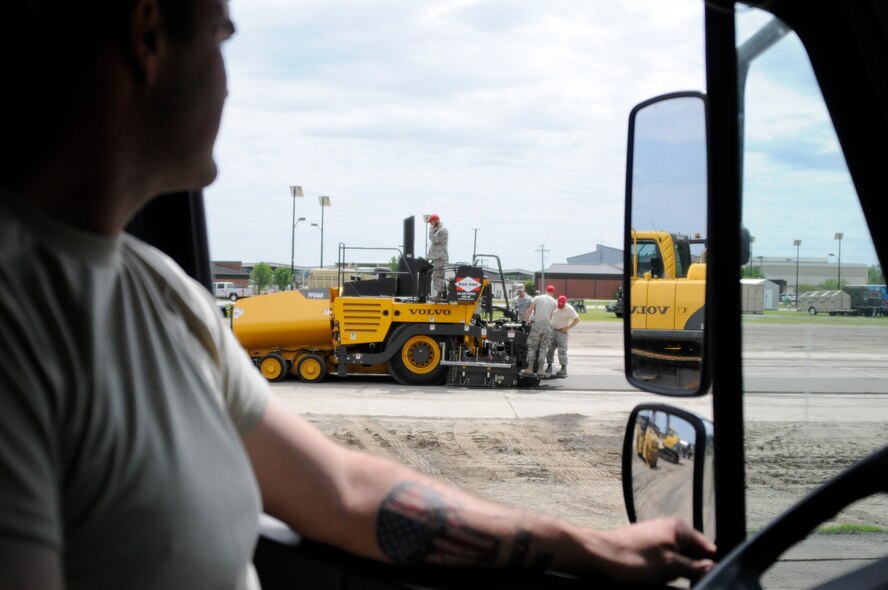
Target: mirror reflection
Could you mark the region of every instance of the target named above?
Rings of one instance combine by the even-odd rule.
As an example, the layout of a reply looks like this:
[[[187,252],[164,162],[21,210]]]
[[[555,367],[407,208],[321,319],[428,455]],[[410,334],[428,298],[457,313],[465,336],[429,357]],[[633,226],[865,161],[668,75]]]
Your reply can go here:
[[[651,409],[642,409],[636,414],[634,424],[629,427],[634,433],[632,438],[634,449],[629,476],[634,512],[636,520],[645,520],[666,516],[676,516],[691,524],[702,525],[695,521],[694,498],[695,464],[698,458],[697,430],[688,420],[666,411]],[[704,440],[700,450],[705,454],[707,445]]]
[[[629,179],[627,193],[628,228],[626,249],[631,260],[625,269],[629,285],[629,380],[637,385],[659,393],[686,394],[702,393],[703,342],[705,309],[707,186],[706,114],[704,97],[697,93],[682,93],[654,99],[636,107],[630,117]]]

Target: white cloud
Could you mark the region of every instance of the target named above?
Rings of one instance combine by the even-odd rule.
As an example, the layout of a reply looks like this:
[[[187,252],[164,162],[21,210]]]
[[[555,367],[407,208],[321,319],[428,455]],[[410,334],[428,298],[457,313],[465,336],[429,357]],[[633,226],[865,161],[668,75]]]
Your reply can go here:
[[[230,6],[239,31],[226,49],[230,94],[216,151],[221,176],[207,191],[212,257],[219,259],[287,261],[290,253],[291,184],[302,184],[308,197],[296,202],[297,214],[319,223],[318,194],[331,195],[334,205],[325,212],[325,263],[335,260],[337,242],[358,246],[399,246],[402,219],[410,214],[439,213],[451,232],[451,259],[469,259],[476,227],[479,251],[499,253],[507,267],[539,268],[538,244],[546,244],[548,264],[594,249],[597,243],[621,246],[627,116],[633,105],[651,96],[678,89],[703,89],[702,2],[695,0],[618,3],[502,1],[373,2],[249,0]],[[320,231],[300,223],[296,232],[297,264],[315,264],[319,258]],[[418,223],[416,248],[422,252],[423,226]]]

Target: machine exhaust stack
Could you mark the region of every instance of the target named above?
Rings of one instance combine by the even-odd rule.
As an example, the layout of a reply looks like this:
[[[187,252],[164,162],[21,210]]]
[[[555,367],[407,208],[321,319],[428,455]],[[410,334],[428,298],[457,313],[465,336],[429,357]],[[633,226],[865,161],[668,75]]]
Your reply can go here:
[[[403,249],[404,257],[410,259],[414,258],[415,226],[415,216],[410,216],[404,220],[403,231]]]

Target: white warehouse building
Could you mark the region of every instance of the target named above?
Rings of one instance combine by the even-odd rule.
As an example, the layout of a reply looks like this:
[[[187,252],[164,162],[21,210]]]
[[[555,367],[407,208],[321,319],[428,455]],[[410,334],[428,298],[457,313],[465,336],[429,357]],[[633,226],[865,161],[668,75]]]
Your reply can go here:
[[[795,292],[796,282],[797,263],[795,258],[783,257],[765,257],[757,256],[750,260],[749,265],[761,268],[765,277],[772,282],[785,284],[787,292]],[[798,259],[798,285],[818,285],[827,280],[837,280],[839,272],[839,265],[824,258],[803,257]],[[868,283],[868,265],[859,263],[850,263],[842,262],[841,267],[841,280],[843,285],[859,285]]]

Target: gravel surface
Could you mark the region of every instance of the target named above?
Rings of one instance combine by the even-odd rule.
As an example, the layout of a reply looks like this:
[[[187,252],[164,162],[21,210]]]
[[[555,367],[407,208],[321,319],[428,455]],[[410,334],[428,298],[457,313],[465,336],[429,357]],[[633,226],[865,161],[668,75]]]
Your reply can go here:
[[[581,525],[609,529],[627,523],[621,484],[621,449],[624,425],[616,420],[603,421],[575,414],[520,420],[455,419],[313,415],[307,417],[323,431],[348,446],[399,460],[425,473],[450,481],[489,499],[521,507],[553,513]],[[884,422],[844,425],[769,422],[750,426],[747,435],[747,495],[750,529],[758,529],[830,476],[887,442]],[[888,529],[888,496],[882,495],[857,504],[834,518],[833,523],[879,526]]]
[[[625,417],[605,412],[596,417],[594,406],[588,413],[551,415],[540,418],[473,418],[348,415],[339,411],[305,415],[322,430],[346,445],[393,458],[493,500],[555,514],[582,525],[609,529],[626,523],[621,483],[621,450]],[[888,444],[888,417],[883,409],[867,413],[855,396],[847,396],[848,418],[841,418],[842,408],[814,412],[820,400],[816,395],[805,397],[803,412],[800,395],[760,396],[767,411],[748,411],[746,442],[748,527],[757,530],[820,484],[869,453]],[[888,338],[888,327],[799,326],[757,325],[753,322],[744,325],[744,356],[752,363],[758,357],[784,366],[784,372],[801,373],[827,370],[820,356],[835,351],[836,366],[846,367],[865,355],[867,366],[853,370],[882,378],[888,356],[882,349]],[[622,335],[619,324],[583,322],[571,336],[571,348],[578,370],[593,375],[622,371]],[[832,523],[888,527],[888,497],[884,494],[854,505],[836,516]],[[383,389],[395,396],[410,391],[387,383]],[[298,396],[301,384],[287,396]],[[761,371],[780,371],[763,365]]]

